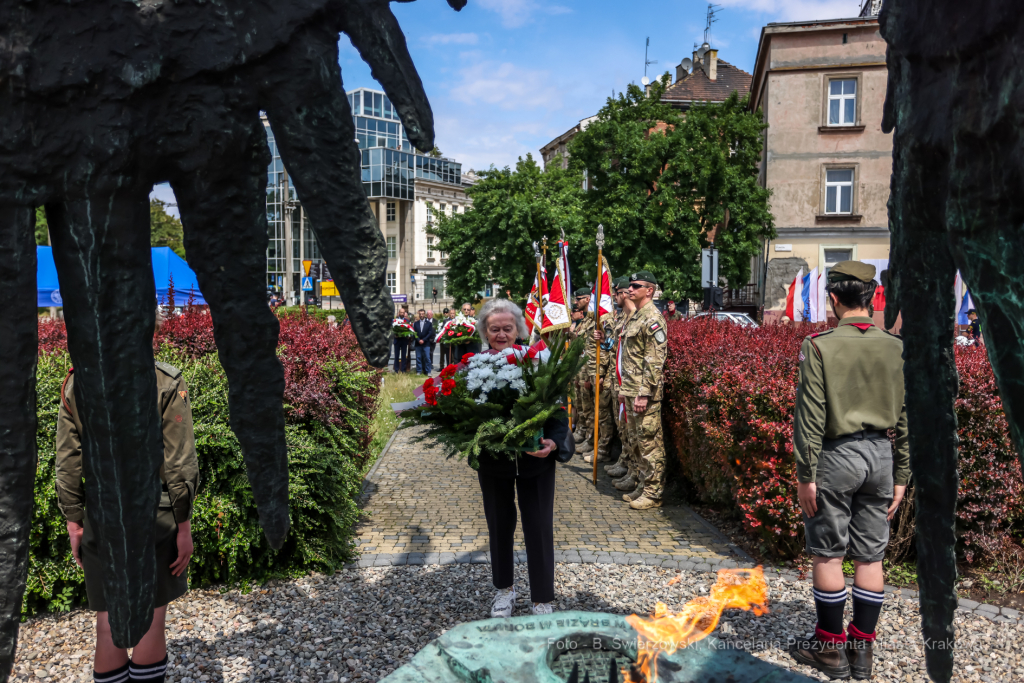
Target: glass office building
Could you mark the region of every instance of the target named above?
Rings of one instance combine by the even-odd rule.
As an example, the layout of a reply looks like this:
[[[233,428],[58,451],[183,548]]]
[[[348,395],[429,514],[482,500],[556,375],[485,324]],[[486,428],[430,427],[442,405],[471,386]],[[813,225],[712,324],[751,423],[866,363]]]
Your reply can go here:
[[[405,292],[415,280],[417,260],[425,266],[438,267],[425,235],[430,219],[418,219],[431,211],[425,207],[437,204],[428,196],[442,186],[451,188],[447,194],[465,203],[461,164],[451,159],[425,155],[415,150],[409,141],[396,110],[383,92],[362,88],[347,93],[361,157],[361,178],[365,192],[378,219],[388,244],[389,256],[389,285],[394,293]],[[272,158],[268,171],[267,196],[268,237],[267,268],[268,290],[286,294],[289,302],[297,299],[303,260],[321,261],[321,255],[307,218],[281,159],[269,122],[263,118]],[[431,272],[429,292],[439,283],[443,291],[443,276]],[[414,291],[423,291],[426,274]],[[417,180],[421,182],[421,196],[417,196]],[[423,207],[413,207],[418,198]],[[424,251],[422,258],[417,258],[418,251]]]

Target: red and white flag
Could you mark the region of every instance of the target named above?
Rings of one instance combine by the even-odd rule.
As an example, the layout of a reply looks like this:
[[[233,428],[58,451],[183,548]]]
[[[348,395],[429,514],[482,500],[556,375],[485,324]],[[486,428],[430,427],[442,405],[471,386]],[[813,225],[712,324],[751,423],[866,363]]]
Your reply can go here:
[[[590,313],[596,312],[596,317],[599,321],[605,316],[613,313],[613,299],[611,291],[611,275],[607,261],[602,255],[601,280],[598,284],[592,290],[589,308]],[[599,290],[600,294],[596,295]]]
[[[556,273],[544,305],[544,320],[542,330],[542,334],[568,327],[571,322],[571,315],[568,303],[568,291],[565,285],[568,281],[567,243],[559,242],[559,254],[556,264]]]
[[[525,316],[531,330],[542,331],[544,323],[543,318],[544,312],[543,308],[548,298],[548,293],[546,275],[545,269],[541,269],[540,274],[540,282],[535,278],[526,307]]]

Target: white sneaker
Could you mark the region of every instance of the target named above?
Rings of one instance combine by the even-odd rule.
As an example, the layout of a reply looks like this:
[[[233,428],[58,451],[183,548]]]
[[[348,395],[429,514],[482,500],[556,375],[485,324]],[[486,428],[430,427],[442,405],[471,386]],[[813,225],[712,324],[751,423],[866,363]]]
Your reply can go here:
[[[499,590],[494,599],[491,610],[491,618],[499,618],[510,617],[513,611],[516,594],[514,587],[511,588]]]
[[[532,614],[537,615],[548,615],[553,613],[553,608],[551,603],[540,603],[531,605]]]

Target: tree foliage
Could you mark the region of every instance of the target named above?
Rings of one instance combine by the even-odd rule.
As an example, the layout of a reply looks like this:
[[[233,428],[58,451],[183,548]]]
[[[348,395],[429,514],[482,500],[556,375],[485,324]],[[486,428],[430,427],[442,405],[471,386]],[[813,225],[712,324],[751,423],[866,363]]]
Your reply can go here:
[[[151,247],[169,247],[179,256],[185,259],[185,252],[183,240],[183,228],[180,220],[166,211],[167,203],[155,198],[151,198],[150,203],[151,235]]]
[[[514,299],[523,299],[529,292],[536,273],[533,243],[547,236],[553,244],[563,230],[568,234],[580,235],[583,224],[582,190],[578,174],[564,170],[553,164],[544,173],[531,156],[519,159],[514,170],[508,167],[480,172],[478,182],[466,191],[474,204],[463,213],[452,216],[440,215],[431,233],[440,239],[438,249],[447,253],[447,290],[459,303],[478,301],[478,293],[490,283],[498,283],[501,293],[508,292]]]
[[[584,207],[590,223],[603,223],[606,234],[605,254],[615,274],[645,269],[654,273],[669,296],[700,296],[700,249],[708,247],[712,236],[719,251],[720,275],[730,283],[746,284],[750,275],[750,260],[758,253],[764,237],[775,236],[768,200],[771,193],[758,184],[758,170],[764,125],[760,116],[747,110],[747,100],[734,93],[722,104],[695,104],[684,117],[660,99],[669,82],[667,76],[653,83],[648,94],[634,84],[616,98],[610,98],[592,123],[569,143],[570,166],[586,174],[588,189],[584,196]]]

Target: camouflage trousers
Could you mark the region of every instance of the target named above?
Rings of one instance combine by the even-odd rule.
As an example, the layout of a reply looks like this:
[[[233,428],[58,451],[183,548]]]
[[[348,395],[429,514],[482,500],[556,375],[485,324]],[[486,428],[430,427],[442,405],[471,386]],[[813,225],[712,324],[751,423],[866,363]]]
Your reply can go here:
[[[622,451],[619,463],[625,466],[634,479],[639,483],[641,479],[640,457],[637,451],[635,442],[628,428],[628,421],[625,407],[619,403],[619,394],[616,388],[614,397],[616,410],[615,418],[622,445]]]
[[[574,432],[585,435],[588,440],[592,440],[593,435],[594,411],[594,396],[592,388],[588,391],[584,385],[585,381],[582,377],[575,380],[577,401],[574,405],[574,412],[577,426]]]
[[[600,393],[596,398],[599,402],[598,423],[599,432],[598,437],[598,457],[608,457],[612,439],[615,433],[614,408],[612,386],[610,378],[606,376],[601,382]],[[593,449],[594,443],[594,414],[595,394],[593,381],[589,390],[590,419],[588,432],[589,439],[583,451],[587,452]]]
[[[661,500],[663,492],[664,482],[665,453],[662,429],[660,401],[649,401],[646,410],[639,415],[634,411],[633,398],[626,397],[626,407],[627,427],[636,449],[641,476],[644,483],[643,496],[652,500]]]

